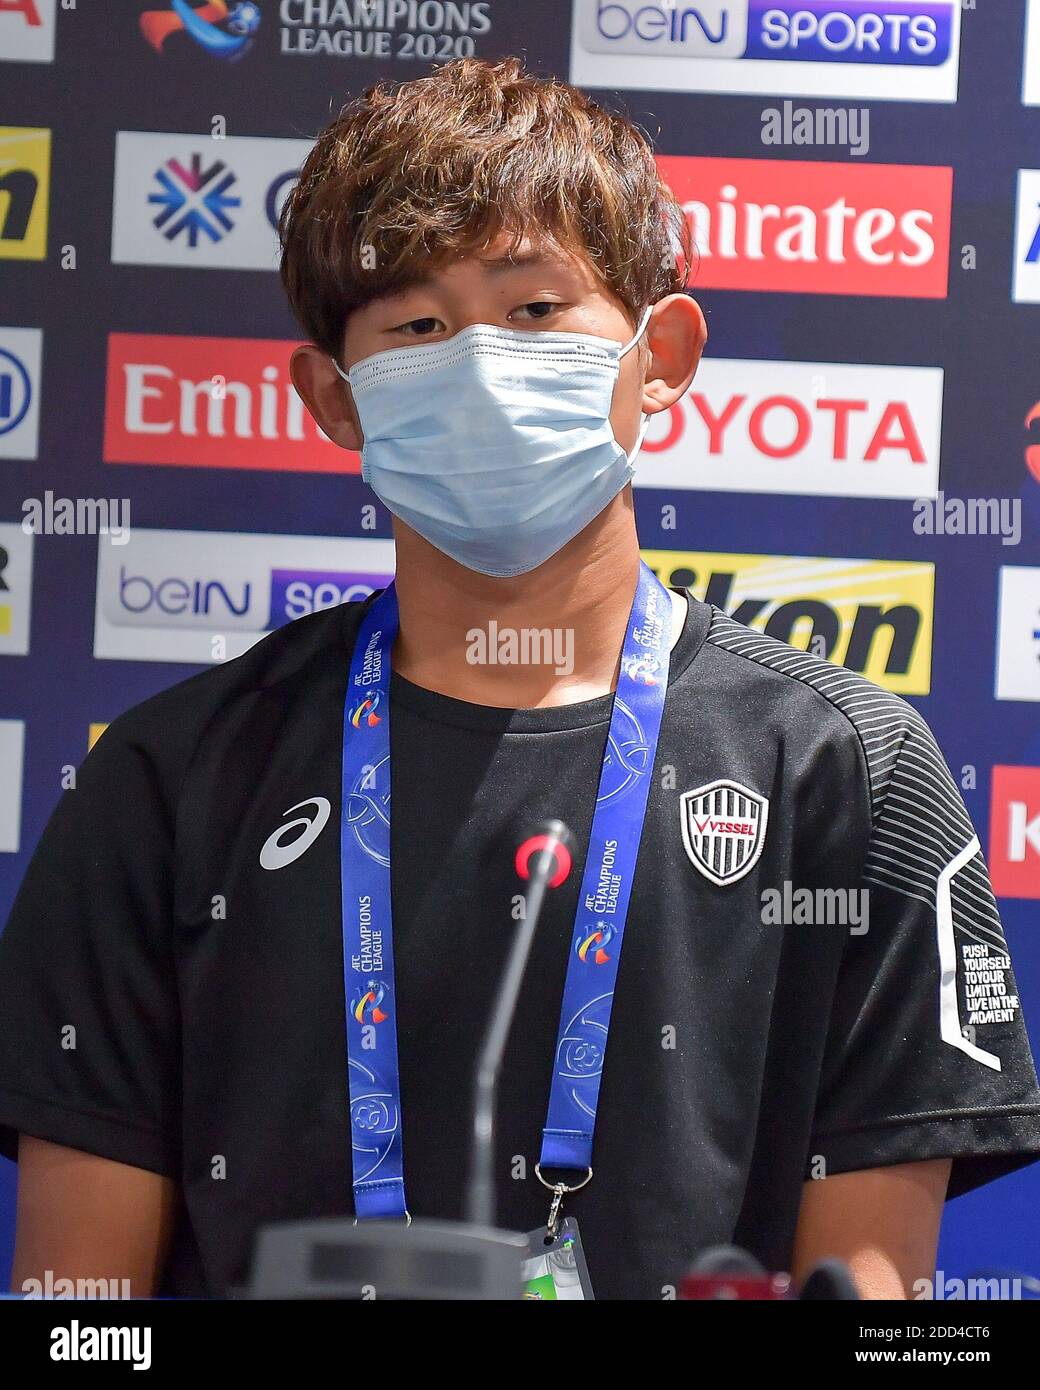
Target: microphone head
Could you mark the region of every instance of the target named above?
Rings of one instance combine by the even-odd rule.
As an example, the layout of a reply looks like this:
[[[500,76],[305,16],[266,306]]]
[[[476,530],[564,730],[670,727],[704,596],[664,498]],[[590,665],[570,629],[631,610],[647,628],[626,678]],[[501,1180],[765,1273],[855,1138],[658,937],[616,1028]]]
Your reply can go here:
[[[799,1300],[859,1301],[860,1295],[849,1270],[843,1261],[834,1258],[829,1258],[821,1261],[813,1267],[804,1281],[798,1296]]]
[[[573,837],[568,827],[559,819],[547,819],[536,824],[529,835],[516,849],[515,866],[519,878],[530,879],[533,869],[544,873],[544,866],[540,861],[542,854],[551,855],[550,864],[552,871],[547,883],[552,887],[557,887],[567,879],[571,870]]]

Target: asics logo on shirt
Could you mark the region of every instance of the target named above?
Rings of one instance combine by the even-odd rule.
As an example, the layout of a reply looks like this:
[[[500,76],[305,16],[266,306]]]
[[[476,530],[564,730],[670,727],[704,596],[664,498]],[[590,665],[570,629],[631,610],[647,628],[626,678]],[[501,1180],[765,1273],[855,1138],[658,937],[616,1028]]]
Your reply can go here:
[[[259,859],[260,865],[267,870],[278,870],[300,858],[317,838],[328,821],[331,813],[331,802],[323,797],[313,797],[298,803],[284,812],[287,816],[306,807],[315,807],[313,815],[301,815],[281,826],[272,833],[261,848]],[[302,832],[285,844],[285,837],[302,827]]]

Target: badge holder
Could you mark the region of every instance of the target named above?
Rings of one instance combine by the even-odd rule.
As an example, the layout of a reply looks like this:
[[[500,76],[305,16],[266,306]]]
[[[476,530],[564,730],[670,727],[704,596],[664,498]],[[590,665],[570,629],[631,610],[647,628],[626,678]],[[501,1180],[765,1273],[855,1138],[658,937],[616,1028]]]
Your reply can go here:
[[[528,1257],[523,1265],[524,1299],[535,1301],[572,1301],[595,1300],[582,1246],[577,1222],[573,1217],[561,1218],[561,1209],[564,1196],[579,1190],[591,1181],[593,1169],[587,1168],[585,1177],[573,1186],[561,1182],[551,1183],[542,1174],[540,1164],[535,1164],[535,1172],[539,1181],[553,1194],[547,1225],[528,1234]]]

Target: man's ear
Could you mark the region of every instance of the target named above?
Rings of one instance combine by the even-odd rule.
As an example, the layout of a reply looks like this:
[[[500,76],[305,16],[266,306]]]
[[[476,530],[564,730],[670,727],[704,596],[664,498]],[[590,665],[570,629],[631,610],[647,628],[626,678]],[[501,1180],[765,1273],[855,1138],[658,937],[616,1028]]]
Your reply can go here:
[[[330,439],[344,449],[359,451],[364,443],[358,415],[349,384],[342,379],[331,359],[314,344],[305,344],[295,349],[290,360],[290,376],[295,387],[311,415]]]
[[[684,395],[693,381],[707,337],[707,329],[703,314],[698,304],[686,294],[675,293],[667,296],[656,304],[648,323],[646,339],[651,355],[644,384],[642,409],[650,415],[669,408]]]

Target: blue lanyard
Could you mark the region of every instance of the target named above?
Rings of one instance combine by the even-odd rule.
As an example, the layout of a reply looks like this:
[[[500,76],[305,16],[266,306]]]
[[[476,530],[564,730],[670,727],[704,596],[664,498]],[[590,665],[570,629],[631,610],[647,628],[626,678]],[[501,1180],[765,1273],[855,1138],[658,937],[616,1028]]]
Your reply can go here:
[[[341,877],[346,1033],[355,1210],[358,1219],[405,1217],[400,1085],[390,889],[390,705],[391,648],[399,625],[396,592],[392,582],[366,611],[354,646],[344,706],[342,776]],[[590,1169],[595,1120],[614,989],[667,688],[672,614],[670,594],[642,562],[625,639],[569,957],[540,1167]]]

